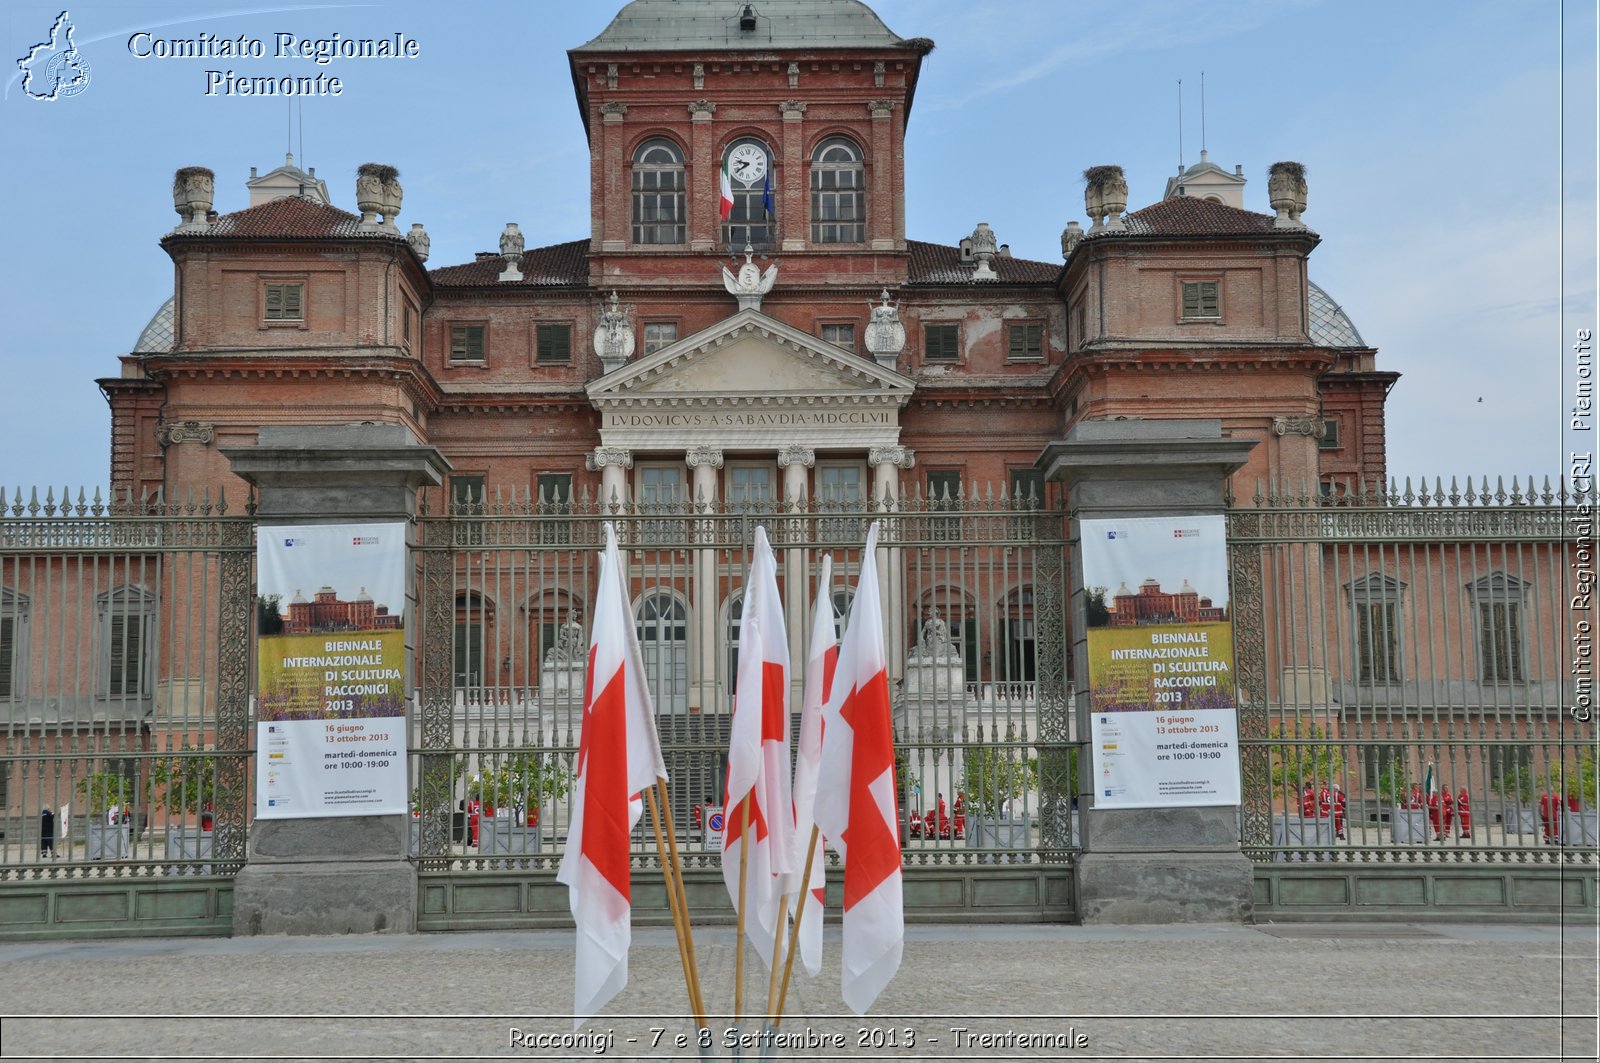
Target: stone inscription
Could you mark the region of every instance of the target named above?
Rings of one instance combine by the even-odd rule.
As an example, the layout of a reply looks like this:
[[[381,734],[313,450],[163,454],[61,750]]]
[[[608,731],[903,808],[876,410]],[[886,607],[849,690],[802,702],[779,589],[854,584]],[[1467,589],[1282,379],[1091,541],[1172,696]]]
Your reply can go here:
[[[713,412],[705,411],[674,413],[611,413],[609,422],[613,427],[647,428],[799,427],[893,425],[893,411],[879,410],[845,410],[838,411]]]

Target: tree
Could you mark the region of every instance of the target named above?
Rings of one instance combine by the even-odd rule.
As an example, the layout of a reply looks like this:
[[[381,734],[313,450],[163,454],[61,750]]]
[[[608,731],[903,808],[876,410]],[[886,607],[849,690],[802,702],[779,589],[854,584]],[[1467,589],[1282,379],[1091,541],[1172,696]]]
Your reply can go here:
[[[1110,610],[1106,602],[1108,587],[1092,587],[1085,590],[1086,627],[1092,628],[1108,626],[1110,622]]]
[[[1038,765],[1035,758],[1024,758],[1017,749],[988,746],[969,746],[965,753],[962,775],[962,792],[965,796],[966,806],[973,814],[986,817],[999,817],[1009,801],[1037,787]]]
[[[1297,720],[1290,731],[1281,723],[1269,733],[1274,743],[1270,748],[1271,760],[1270,779],[1275,791],[1288,786],[1297,793],[1305,784],[1328,785],[1343,780],[1344,760],[1340,746],[1327,740],[1329,736],[1324,729],[1314,724],[1303,729]]]
[[[282,634],[284,627],[284,621],[279,612],[281,595],[274,594],[270,595],[257,595],[257,628],[259,636],[269,636]]]
[[[215,756],[201,751],[186,743],[176,756],[155,760],[151,769],[151,781],[163,790],[162,799],[168,811],[176,813],[198,813],[209,809],[213,806],[216,794],[217,765]]]

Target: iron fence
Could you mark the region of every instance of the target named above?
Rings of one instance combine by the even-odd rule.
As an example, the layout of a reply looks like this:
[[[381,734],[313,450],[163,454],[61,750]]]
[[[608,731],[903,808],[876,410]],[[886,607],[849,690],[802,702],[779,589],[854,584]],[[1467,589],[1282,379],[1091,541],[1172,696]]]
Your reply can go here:
[[[1335,485],[1327,497],[1264,488],[1228,513],[1241,712],[1245,848],[1258,859],[1350,862],[1593,863],[1596,843],[1595,734],[1587,706],[1594,689],[1574,640],[1596,620],[1593,605],[1576,593],[1581,565],[1592,566],[1594,494],[1553,487],[1413,486]]]

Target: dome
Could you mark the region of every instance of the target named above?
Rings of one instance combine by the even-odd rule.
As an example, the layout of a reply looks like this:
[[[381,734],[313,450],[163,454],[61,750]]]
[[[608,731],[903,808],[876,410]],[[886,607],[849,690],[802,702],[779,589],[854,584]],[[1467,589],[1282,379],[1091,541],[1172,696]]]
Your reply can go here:
[[[1335,301],[1317,284],[1308,281],[1308,332],[1313,344],[1329,347],[1368,347],[1350,319]]]
[[[740,15],[746,5],[738,0],[634,0],[626,5],[597,37],[576,49],[572,53],[631,51],[679,51],[758,46],[774,48],[813,47],[843,48],[904,46],[908,43],[891,31],[867,5],[856,0],[761,0],[750,4],[758,21],[754,31],[740,31]]]
[[[155,313],[141,332],[133,348],[133,354],[168,353],[172,351],[175,341],[175,298],[169,298]]]

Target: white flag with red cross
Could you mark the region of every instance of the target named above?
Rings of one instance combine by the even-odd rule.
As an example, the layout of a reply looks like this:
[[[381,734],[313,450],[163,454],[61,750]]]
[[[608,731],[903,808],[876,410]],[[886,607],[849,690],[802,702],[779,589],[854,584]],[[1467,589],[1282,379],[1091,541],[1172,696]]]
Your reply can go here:
[[[784,876],[793,871],[795,842],[790,766],[789,659],[782,605],[777,588],[775,559],[764,528],[758,526],[745,590],[739,634],[739,660],[730,740],[721,870],[733,904],[739,905],[741,865],[744,869],[745,934],[770,969],[773,961],[773,942],[782,908]],[[743,855],[745,803],[749,795],[749,853]]]
[[[823,710],[839,659],[831,594],[832,556],[823,556],[806,664],[804,692],[794,780],[795,835],[797,846],[795,871],[785,888],[791,913],[797,908],[808,843],[815,820],[814,810],[823,746]],[[823,914],[825,890],[825,858],[819,850],[814,856],[807,888],[809,892],[799,931],[799,954],[809,975],[816,976],[821,971]]]
[[[866,540],[857,590],[853,600],[824,717],[822,762],[817,784],[815,820],[844,863],[842,998],[856,1013],[864,1015],[901,966],[904,935],[901,858],[898,840],[893,738],[881,608],[875,552],[879,527],[874,521]]]
[[[569,887],[569,903],[577,929],[574,1003],[575,1029],[596,1013],[626,985],[628,952],[631,940],[630,833],[642,814],[641,792],[666,776],[643,660],[632,619],[613,526],[607,522],[587,665],[581,732],[568,841],[556,879]]]

